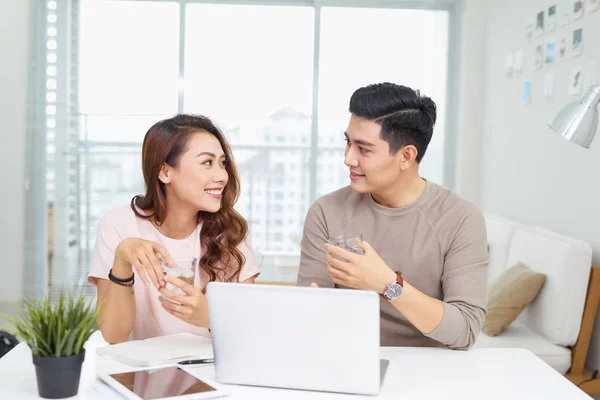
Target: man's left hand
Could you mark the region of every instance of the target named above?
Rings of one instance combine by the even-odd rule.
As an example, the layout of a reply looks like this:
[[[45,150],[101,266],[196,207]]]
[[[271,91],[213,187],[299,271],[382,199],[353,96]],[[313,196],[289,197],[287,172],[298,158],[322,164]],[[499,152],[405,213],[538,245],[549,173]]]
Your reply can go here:
[[[359,255],[346,250],[334,245],[326,244],[327,253],[325,257],[328,264],[328,269],[334,283],[343,286],[351,288],[367,290],[372,290],[378,293],[383,293],[386,287],[396,279],[396,275],[371,246],[368,242],[362,241],[364,255]]]
[[[179,288],[185,292],[186,296],[179,295],[163,287],[158,291],[173,301],[159,297],[160,302],[165,310],[176,317],[190,324],[200,327],[209,327],[208,306],[206,298],[200,289],[183,281],[175,277],[166,275],[164,279],[168,282]]]

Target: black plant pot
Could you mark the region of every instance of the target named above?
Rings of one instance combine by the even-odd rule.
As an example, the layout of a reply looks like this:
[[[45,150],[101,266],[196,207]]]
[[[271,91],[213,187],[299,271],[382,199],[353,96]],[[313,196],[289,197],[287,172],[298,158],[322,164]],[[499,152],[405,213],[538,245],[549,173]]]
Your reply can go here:
[[[73,356],[63,357],[45,357],[33,355],[33,362],[36,368],[36,372],[39,396],[43,398],[54,399],[60,399],[75,396],[78,392],[82,364],[85,357],[85,350],[81,353]]]

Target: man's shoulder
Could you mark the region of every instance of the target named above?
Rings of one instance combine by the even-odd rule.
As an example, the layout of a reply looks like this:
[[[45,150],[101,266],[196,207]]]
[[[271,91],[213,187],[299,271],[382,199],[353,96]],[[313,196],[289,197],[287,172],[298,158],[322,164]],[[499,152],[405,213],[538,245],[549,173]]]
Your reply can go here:
[[[315,200],[308,211],[307,217],[307,221],[321,221],[327,225],[343,223],[352,219],[369,205],[366,199],[367,194],[356,193],[350,186],[347,186],[324,195]]]
[[[441,215],[453,215],[461,219],[471,216],[479,217],[484,215],[479,207],[472,201],[458,194],[450,189],[440,185],[434,184],[436,187],[436,195],[433,200],[425,210],[433,214],[437,213]]]
[[[435,185],[436,194],[421,210],[428,223],[436,232],[442,242],[448,244],[460,232],[474,231],[484,235],[485,229],[485,218],[481,209],[472,201],[443,186]]]
[[[349,186],[344,187],[324,195],[320,197],[313,203],[313,207],[319,208],[326,211],[343,208],[346,209],[354,207],[352,206],[357,206],[362,203],[364,194],[357,193]]]

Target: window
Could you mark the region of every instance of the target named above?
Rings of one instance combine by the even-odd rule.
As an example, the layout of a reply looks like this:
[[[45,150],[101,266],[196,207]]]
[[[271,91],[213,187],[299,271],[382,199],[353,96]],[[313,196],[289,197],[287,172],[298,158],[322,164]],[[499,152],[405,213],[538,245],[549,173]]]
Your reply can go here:
[[[44,105],[50,106],[43,124],[47,129],[48,149],[47,190],[54,209],[54,249],[62,249],[75,242],[73,252],[63,251],[59,265],[77,273],[75,279],[85,277],[99,219],[111,208],[128,203],[133,195],[143,192],[140,147],[145,133],[154,122],[181,111],[209,115],[226,133],[232,145],[243,189],[236,208],[248,219],[254,247],[261,250],[264,268],[260,280],[279,280],[276,265],[281,256],[297,264],[305,212],[316,197],[348,184],[347,168],[343,165],[344,133],[348,118],[348,99],[357,87],[376,82],[393,81],[417,88],[434,99],[438,106],[438,124],[421,168],[424,176],[442,184],[447,129],[445,125],[450,17],[448,2],[439,2],[441,9],[401,9],[403,2],[385,2],[394,8],[377,8],[368,0],[335,1],[335,7],[324,0],[322,8],[286,5],[286,0],[269,1],[270,6],[258,5],[251,0],[227,4],[169,1],[80,0],[72,11],[53,19],[52,26],[59,32],[52,47],[71,43],[61,32],[72,32],[71,56],[67,63],[49,47],[42,61],[53,64],[39,76],[46,82]],[[56,106],[64,101],[68,87],[75,96],[76,108],[62,116]],[[63,210],[55,198],[72,197],[74,206]],[[370,50],[348,61],[358,48]],[[61,120],[77,121],[68,127]],[[312,74],[318,65],[318,79]],[[74,76],[60,75],[69,70]],[[315,110],[319,117],[313,126]],[[180,27],[182,11],[184,26]]]
[[[332,174],[332,179],[319,181],[318,194],[324,194],[347,184],[347,167],[343,164],[344,132],[349,118],[348,102],[353,91],[359,87],[382,81],[395,82],[418,89],[424,94],[433,98],[437,105],[439,121],[445,121],[448,41],[448,11],[324,7],[322,11],[320,55],[319,119],[318,123],[319,145],[326,148],[319,153],[319,160],[324,160],[324,170]],[[441,122],[436,129],[420,169],[423,176],[435,182],[443,183],[445,126]],[[353,54],[358,49],[369,49],[368,55],[352,58],[352,62],[338,54]],[[333,151],[328,148],[333,142],[341,150]]]

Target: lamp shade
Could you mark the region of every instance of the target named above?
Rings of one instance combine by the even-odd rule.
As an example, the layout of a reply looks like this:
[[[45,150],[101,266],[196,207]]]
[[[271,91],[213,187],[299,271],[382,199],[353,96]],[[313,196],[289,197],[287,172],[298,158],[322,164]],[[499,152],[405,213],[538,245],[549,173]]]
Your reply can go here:
[[[597,106],[600,101],[600,85],[596,85],[591,87],[580,101],[572,102],[559,111],[553,119],[547,124],[550,128],[568,140],[577,144],[585,148],[589,148],[595,135],[598,124],[598,113]]]

